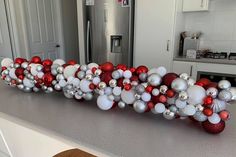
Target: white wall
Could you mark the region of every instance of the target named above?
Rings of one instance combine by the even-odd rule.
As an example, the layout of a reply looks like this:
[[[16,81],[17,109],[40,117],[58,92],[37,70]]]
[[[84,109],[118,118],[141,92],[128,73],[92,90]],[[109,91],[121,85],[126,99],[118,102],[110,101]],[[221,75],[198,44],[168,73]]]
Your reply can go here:
[[[214,51],[223,52],[236,52],[236,19],[235,21],[236,13],[236,0],[210,0],[209,7],[209,11],[203,12],[192,12],[180,13],[182,12],[177,13],[177,22],[176,29],[177,27],[176,35],[179,35],[182,26],[182,31],[200,31],[203,33],[201,37],[200,48],[204,49],[208,48]],[[178,0],[180,4],[182,0]],[[184,25],[180,23],[184,23]]]

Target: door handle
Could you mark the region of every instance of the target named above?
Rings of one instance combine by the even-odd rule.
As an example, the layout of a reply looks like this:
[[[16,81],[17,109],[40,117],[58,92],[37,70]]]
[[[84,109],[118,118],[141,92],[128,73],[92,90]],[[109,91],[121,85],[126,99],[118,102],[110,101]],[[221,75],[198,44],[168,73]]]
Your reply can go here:
[[[61,46],[58,44],[57,43],[56,48],[59,48]]]
[[[194,65],[191,65],[190,71],[190,75],[192,78],[193,66]]]
[[[170,40],[167,40],[167,44],[166,51],[168,51],[169,52]]]
[[[90,44],[89,46],[90,40],[90,21],[87,21],[87,25],[86,36],[86,62],[89,63],[90,61],[90,55],[89,52],[90,54],[89,50],[90,46],[89,48]]]
[[[201,4],[200,7],[203,8],[204,4],[203,5],[204,1],[205,0],[201,0]]]

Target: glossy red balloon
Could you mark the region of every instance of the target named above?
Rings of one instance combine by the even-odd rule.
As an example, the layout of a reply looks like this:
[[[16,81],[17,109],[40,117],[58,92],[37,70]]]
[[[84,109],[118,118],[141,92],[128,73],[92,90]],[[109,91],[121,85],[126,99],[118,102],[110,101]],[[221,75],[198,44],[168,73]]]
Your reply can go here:
[[[16,58],[14,62],[14,63],[21,64],[27,60],[23,58]]]
[[[24,68],[18,67],[20,68],[16,68],[15,73],[15,75],[19,78],[20,75],[24,75]]]
[[[110,80],[112,80],[112,73],[110,72],[104,72],[106,73],[102,73],[101,76],[101,81],[106,83],[108,85]]]
[[[125,84],[124,87],[125,90],[127,91],[131,90],[132,87],[131,84]]]
[[[211,106],[213,102],[213,98],[211,96],[207,96],[204,100],[204,105],[207,106]]]
[[[167,97],[163,95],[160,95],[159,98],[159,102],[164,103],[168,102],[167,101]]]
[[[54,77],[51,73],[47,73],[43,76],[42,80],[43,78],[43,82],[45,86],[51,86],[52,84],[53,79],[54,81]]]
[[[220,118],[225,121],[229,119],[230,117],[230,115],[228,111],[224,110],[225,111],[221,111],[219,114]]]
[[[114,66],[111,62],[107,62],[103,64],[100,66],[100,67],[102,71],[107,72],[112,72],[114,70]]]
[[[49,59],[45,59],[42,63],[43,66],[51,66],[53,64],[52,60]]]
[[[147,93],[151,93],[153,89],[153,87],[149,85],[149,86],[146,87],[145,90]]]
[[[39,56],[35,56],[31,58],[31,63],[36,63],[40,64],[41,62],[41,58]]]
[[[218,88],[218,83],[214,82],[210,82],[206,87],[205,85],[205,89],[212,88],[210,87],[217,88]]]
[[[222,132],[225,128],[225,123],[226,122],[222,121],[221,122],[217,124],[213,124],[208,121],[206,121],[202,123],[202,126],[206,132],[213,134],[218,134]]]
[[[172,90],[167,90],[166,95],[168,98],[173,98],[175,96],[175,92]]]
[[[51,66],[44,66],[43,68],[43,72],[46,73],[52,72],[51,71]]]
[[[210,80],[205,78],[201,78],[201,79],[196,82],[198,83],[202,83],[204,87],[205,86],[206,86],[210,84],[212,82]]]
[[[117,86],[123,88],[124,87],[123,82],[123,80],[125,79],[121,78],[117,80]]]
[[[127,70],[127,66],[123,64],[118,64],[116,67],[116,69],[120,69],[124,71]]]
[[[147,73],[148,72],[148,68],[145,66],[143,65],[136,68],[136,74],[139,75],[142,73]]]
[[[66,63],[70,65],[74,65],[78,63],[74,60],[70,60]]]
[[[207,116],[208,117],[212,115],[213,115],[213,110],[210,108],[206,108],[203,110],[203,114]]]
[[[177,78],[178,78],[178,75],[175,73],[166,73],[168,74],[164,75],[163,80],[163,84],[169,87],[170,87],[173,81]]]

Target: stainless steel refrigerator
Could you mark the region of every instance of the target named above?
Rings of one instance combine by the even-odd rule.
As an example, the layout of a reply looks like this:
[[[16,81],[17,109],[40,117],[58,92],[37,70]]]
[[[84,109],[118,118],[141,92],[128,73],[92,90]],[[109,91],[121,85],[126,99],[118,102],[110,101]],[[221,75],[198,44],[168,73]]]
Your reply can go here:
[[[95,62],[100,64],[109,61],[116,65],[122,63],[132,67],[133,61],[133,46],[134,14],[134,0],[85,0],[84,3],[85,12],[86,32],[86,63]]]

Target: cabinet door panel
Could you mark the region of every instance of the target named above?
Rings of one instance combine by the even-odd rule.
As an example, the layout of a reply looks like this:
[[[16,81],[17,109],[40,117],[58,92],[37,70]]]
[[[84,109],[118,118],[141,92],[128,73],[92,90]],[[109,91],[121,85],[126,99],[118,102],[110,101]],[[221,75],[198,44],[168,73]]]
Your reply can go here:
[[[208,4],[209,0],[183,0],[183,9],[184,13],[186,10],[186,12],[191,11],[203,11],[208,10]]]

